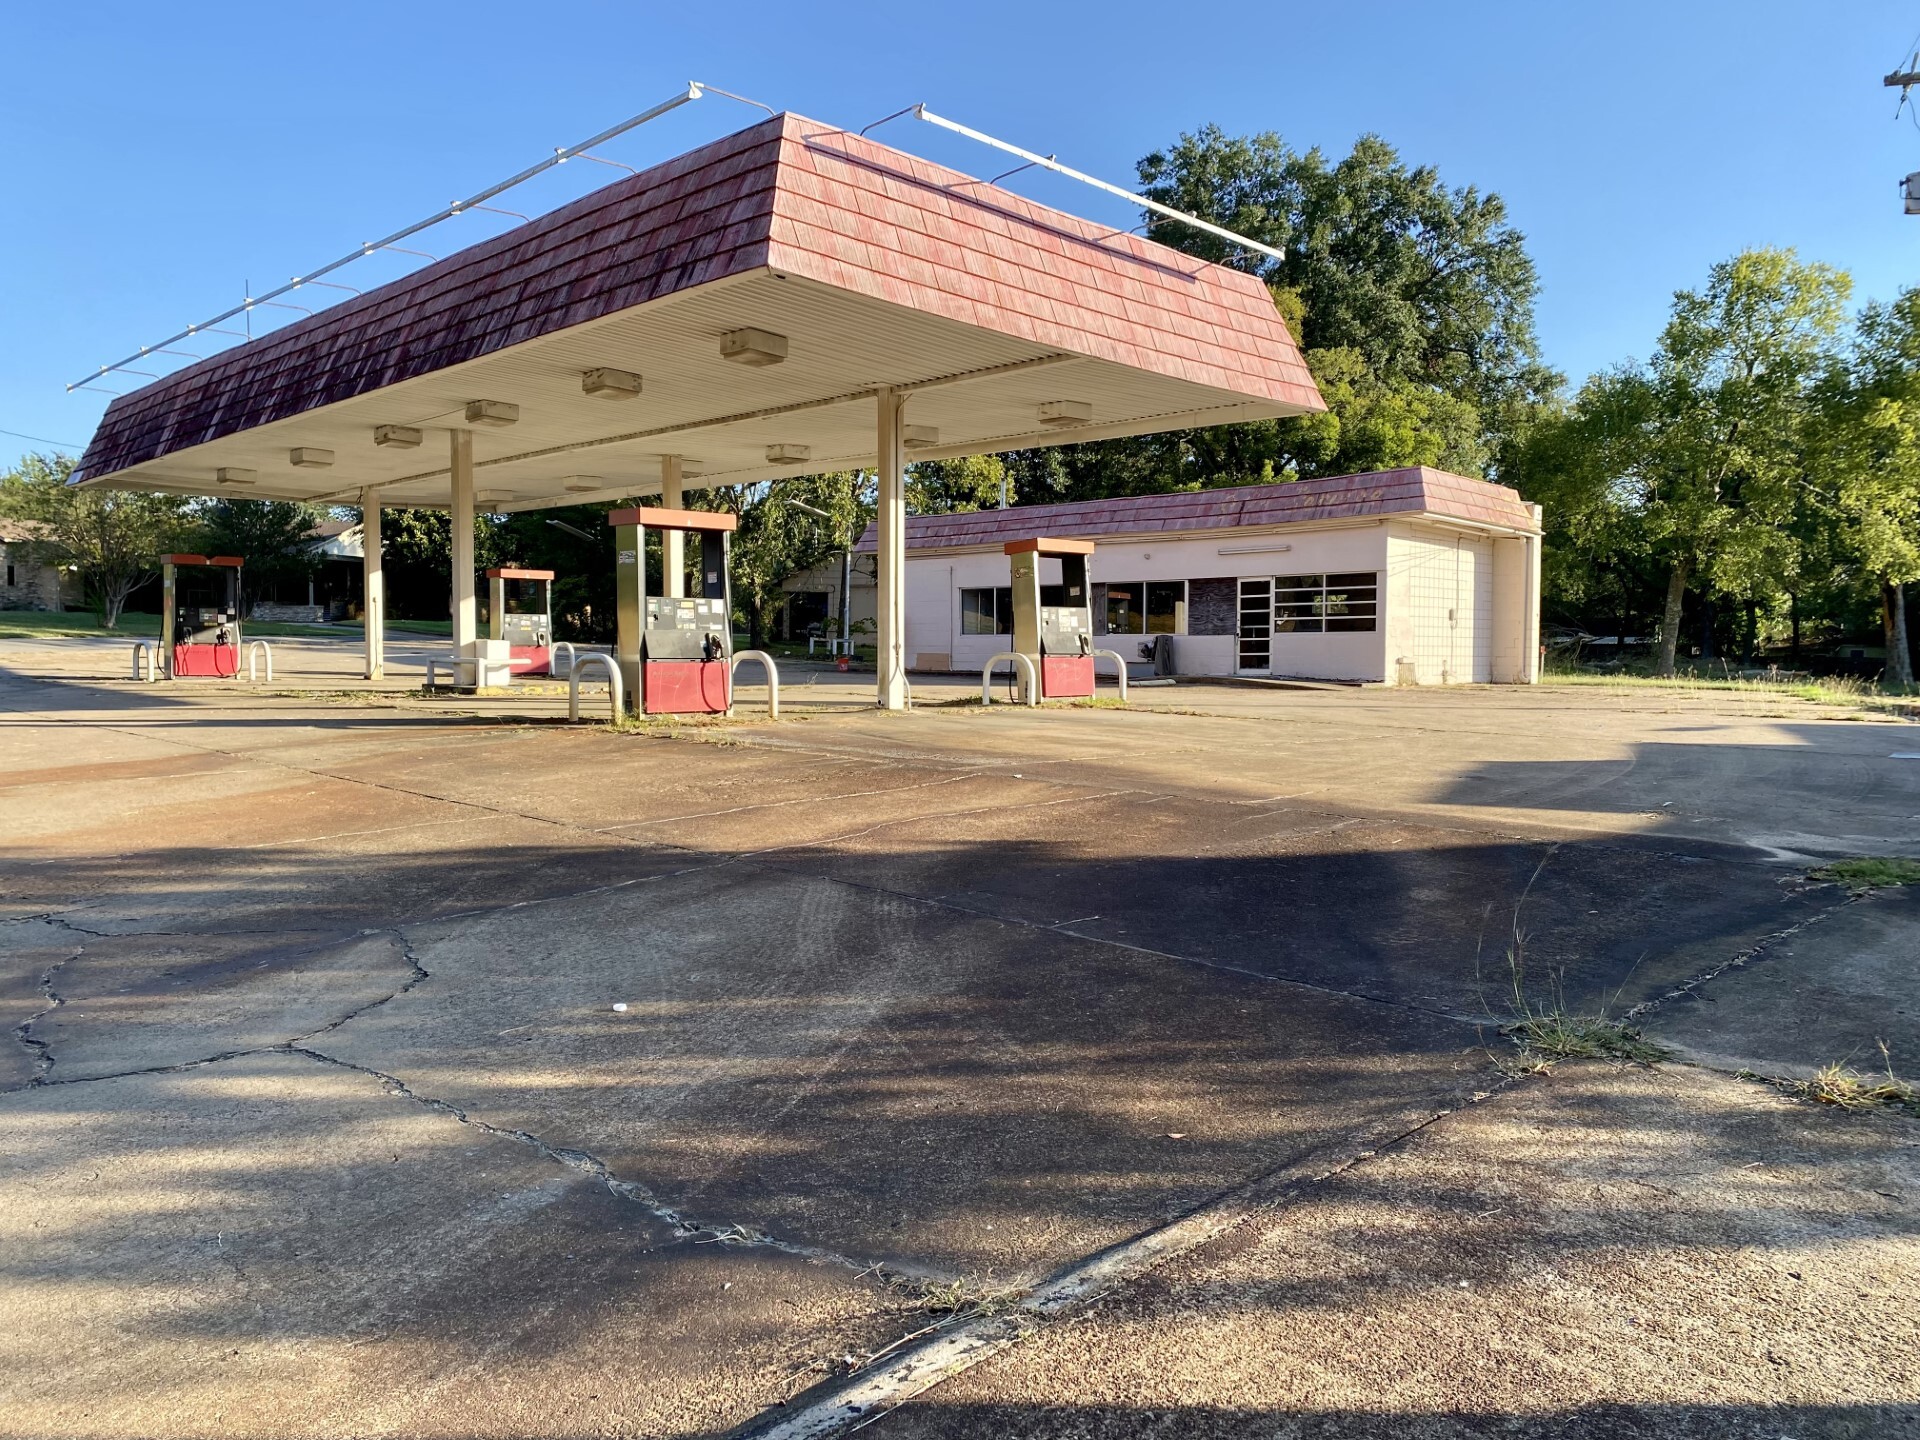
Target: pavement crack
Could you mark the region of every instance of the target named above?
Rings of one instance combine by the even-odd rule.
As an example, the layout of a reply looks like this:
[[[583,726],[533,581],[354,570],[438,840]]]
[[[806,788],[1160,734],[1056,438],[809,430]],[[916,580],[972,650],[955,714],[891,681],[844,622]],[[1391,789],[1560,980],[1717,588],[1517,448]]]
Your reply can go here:
[[[858,1273],[873,1274],[875,1265],[827,1249],[781,1239],[751,1225],[717,1223],[691,1217],[673,1207],[645,1185],[621,1178],[601,1159],[588,1151],[553,1145],[524,1130],[493,1124],[448,1101],[420,1094],[396,1076],[297,1044],[271,1047],[272,1051],[303,1056],[320,1063],[361,1074],[378,1081],[388,1092],[482,1132],[524,1145],[557,1164],[600,1181],[612,1194],[641,1207],[679,1236],[699,1244],[709,1243],[770,1250],[808,1260],[839,1266]]]
[[[730,1431],[728,1440],[822,1440],[862,1428],[943,1382],[1031,1335],[1037,1327],[1079,1310],[1174,1257],[1193,1251],[1262,1212],[1273,1212],[1310,1188],[1341,1176],[1371,1158],[1401,1146],[1454,1113],[1491,1098],[1517,1082],[1508,1079],[1453,1105],[1407,1107],[1331,1146],[1262,1174],[1167,1223],[1073,1262],[994,1313],[975,1313],[922,1329],[873,1354],[876,1363],[824,1382]]]
[[[290,1044],[294,1045],[334,1031],[348,1023],[406,994],[431,977],[431,973],[420,964],[413,945],[403,931],[396,928],[388,931],[400,945],[402,954],[412,973],[404,983],[387,993],[295,1038]]]
[[[1668,1002],[1692,997],[1704,987],[1729,972],[1763,958],[1779,943],[1795,936],[1857,902],[1862,897],[1855,895],[1761,937],[1752,944],[1727,959],[1692,977],[1682,981],[1662,994],[1641,1002],[1621,1014],[1623,1024],[1639,1020],[1664,1007]]]

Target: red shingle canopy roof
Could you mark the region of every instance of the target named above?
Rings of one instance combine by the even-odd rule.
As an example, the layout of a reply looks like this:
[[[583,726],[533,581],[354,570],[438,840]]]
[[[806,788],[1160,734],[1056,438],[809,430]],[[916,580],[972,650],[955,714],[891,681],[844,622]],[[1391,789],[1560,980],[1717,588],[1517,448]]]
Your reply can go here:
[[[172,489],[203,479],[212,493],[216,466],[257,466],[259,495],[320,496],[347,484],[426,485],[442,472],[431,454],[374,450],[372,423],[419,424],[452,394],[520,403],[522,424],[480,436],[487,483],[521,481],[549,504],[572,457],[548,461],[548,437],[605,444],[644,415],[650,454],[689,449],[661,427],[708,433],[752,406],[717,390],[744,377],[709,354],[720,332],[741,319],[683,312],[676,332],[607,331],[609,320],[766,277],[793,282],[766,304],[793,303],[793,359],[758,374],[760,405],[833,390],[831,384],[898,384],[1030,358],[1088,360],[1021,376],[1017,413],[1009,401],[964,434],[959,420],[940,414],[944,454],[1007,446],[1018,428],[1022,445],[1169,428],[1204,410],[1213,420],[1280,416],[1325,408],[1298,351],[1260,280],[1052,209],[847,131],[785,114],[661,164],[405,277],[113,400],[81,463],[83,478]],[[648,389],[630,408],[579,398],[578,356],[538,363],[564,334],[607,336],[599,363],[644,370]],[[1095,397],[1092,431],[1051,431],[1034,418],[1034,401],[1063,393]],[[713,484],[767,476],[758,430],[732,456],[702,462]],[[296,470],[286,463],[286,445],[337,447],[335,475]],[[806,436],[816,462],[844,460],[847,442]],[[400,386],[386,410],[369,403]],[[553,379],[552,395],[526,388]]]
[[[1405,514],[1424,514],[1534,533],[1539,530],[1529,505],[1512,488],[1423,467],[1303,481],[922,516],[908,517],[906,543],[910,550],[1002,546],[1007,540],[1038,535],[1083,538],[1217,531]],[[876,529],[870,525],[855,549],[868,553],[876,549]]]

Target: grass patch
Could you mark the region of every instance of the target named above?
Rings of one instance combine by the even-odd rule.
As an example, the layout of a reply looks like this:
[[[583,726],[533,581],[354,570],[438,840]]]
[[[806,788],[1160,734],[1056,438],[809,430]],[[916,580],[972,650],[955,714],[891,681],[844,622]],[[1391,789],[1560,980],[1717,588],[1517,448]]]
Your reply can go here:
[[[1809,1080],[1787,1080],[1741,1072],[1748,1077],[1762,1080],[1794,1098],[1852,1113],[1894,1108],[1920,1119],[1920,1087],[1895,1075],[1886,1042],[1878,1041],[1884,1068],[1879,1075],[1862,1074],[1843,1062],[1826,1065]]]
[[[1539,1011],[1502,1027],[1501,1032],[1518,1046],[1521,1070],[1544,1070],[1560,1060],[1582,1058],[1599,1059],[1628,1064],[1653,1065],[1669,1057],[1667,1050],[1645,1039],[1638,1030],[1600,1016],[1574,1016],[1557,1009]]]
[[[1915,699],[1913,691],[1889,688],[1852,676],[1817,677],[1774,669],[1745,672],[1723,667],[1719,673],[1682,670],[1669,678],[1623,670],[1598,670],[1579,668],[1550,668],[1542,675],[1542,684],[1635,690],[1734,693],[1757,697],[1772,697],[1879,712],[1911,710]]]
[[[1545,1000],[1536,998],[1528,979],[1527,942],[1518,917],[1527,893],[1516,905],[1513,926],[1505,957],[1508,973],[1505,1005],[1511,1017],[1498,1031],[1514,1045],[1518,1054],[1494,1059],[1496,1066],[1509,1075],[1549,1072],[1554,1064],[1568,1059],[1597,1059],[1619,1064],[1650,1066],[1670,1058],[1668,1050],[1646,1039],[1640,1030],[1613,1019],[1607,1014],[1626,982],[1593,1014],[1570,1011],[1565,998],[1564,971],[1551,972]],[[1546,864],[1544,857],[1528,883],[1527,892]]]
[[[1861,857],[1837,861],[1810,870],[1807,878],[1822,882],[1843,884],[1857,893],[1885,887],[1920,885],[1920,859],[1905,857]]]
[[[99,614],[91,612],[0,611],[0,638],[11,639],[126,637],[130,640],[158,636],[160,627],[160,615],[123,611],[114,630],[102,628]]]

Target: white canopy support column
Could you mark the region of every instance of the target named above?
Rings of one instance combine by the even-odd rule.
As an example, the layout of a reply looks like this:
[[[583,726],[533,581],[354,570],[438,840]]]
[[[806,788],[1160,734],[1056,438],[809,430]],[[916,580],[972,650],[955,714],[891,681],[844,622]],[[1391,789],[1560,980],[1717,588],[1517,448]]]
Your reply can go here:
[[[384,677],[384,630],[385,614],[380,491],[375,487],[365,487],[361,496],[363,551],[363,602],[362,606],[365,650],[365,678],[373,681]]]
[[[676,598],[685,596],[685,533],[678,530],[662,530],[662,561],[663,595]],[[676,454],[662,456],[662,474],[661,505],[664,509],[684,509],[684,493],[682,457]]]
[[[451,508],[451,608],[454,651],[458,660],[470,660],[476,658],[477,610],[474,541],[474,493],[472,431],[464,429],[450,430]]]
[[[905,709],[907,702],[905,635],[905,530],[904,459],[901,426],[906,397],[885,386],[877,395],[877,461],[878,483],[877,530],[877,593],[878,611],[877,706],[891,710]]]

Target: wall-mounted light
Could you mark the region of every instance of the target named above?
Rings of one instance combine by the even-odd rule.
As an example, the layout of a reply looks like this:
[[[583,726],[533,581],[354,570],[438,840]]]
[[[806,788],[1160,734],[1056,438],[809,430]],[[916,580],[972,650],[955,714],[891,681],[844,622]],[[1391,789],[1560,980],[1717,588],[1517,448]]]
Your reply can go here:
[[[502,429],[517,422],[519,418],[519,408],[517,404],[491,400],[471,400],[465,406],[465,419],[468,424]]]
[[[789,354],[789,342],[785,336],[757,329],[747,328],[724,333],[721,338],[720,351],[723,358],[736,363],[756,367],[762,367],[782,363]]]
[[[604,367],[587,370],[582,377],[582,389],[586,395],[608,399],[630,399],[642,394],[642,377],[636,373]]]
[[[1042,403],[1038,408],[1038,418],[1042,424],[1052,427],[1061,428],[1083,425],[1089,423],[1092,417],[1090,403],[1076,400],[1056,400]]]
[[[257,472],[251,469],[221,467],[216,470],[216,481],[222,485],[249,486],[257,482]]]
[[[423,443],[423,432],[419,428],[401,425],[385,424],[374,427],[374,442],[377,446],[404,449],[418,448]]]
[[[811,448],[805,445],[793,444],[772,444],[766,448],[766,459],[768,463],[784,465],[804,463],[811,458]]]
[[[335,456],[332,450],[313,447],[296,447],[289,450],[289,463],[296,468],[327,468],[333,466]]]

